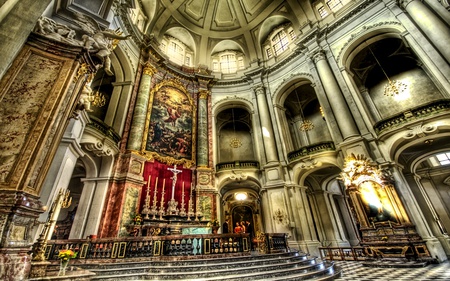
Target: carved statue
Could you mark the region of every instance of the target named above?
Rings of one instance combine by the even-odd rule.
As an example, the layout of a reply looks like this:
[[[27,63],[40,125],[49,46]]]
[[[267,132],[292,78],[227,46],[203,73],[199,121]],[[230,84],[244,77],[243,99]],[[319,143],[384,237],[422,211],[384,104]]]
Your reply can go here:
[[[38,20],[35,27],[34,32],[44,35],[46,37],[62,42],[78,46],[82,46],[82,42],[75,39],[76,32],[65,25],[58,23],[51,19],[46,17],[41,16]]]
[[[111,30],[102,30],[98,24],[95,20],[87,16],[80,13],[75,12],[74,14],[76,18],[75,22],[80,26],[85,33],[82,37],[83,42],[82,44],[88,51],[96,53],[94,54],[103,60],[103,65],[105,72],[109,75],[113,75],[111,68],[111,61],[109,57],[114,49],[117,45],[119,41],[126,39],[132,35],[122,36],[119,32]]]

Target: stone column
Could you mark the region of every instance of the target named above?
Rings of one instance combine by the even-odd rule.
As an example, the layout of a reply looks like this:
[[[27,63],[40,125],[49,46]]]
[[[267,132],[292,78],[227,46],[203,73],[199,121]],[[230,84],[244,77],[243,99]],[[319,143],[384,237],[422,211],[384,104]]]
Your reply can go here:
[[[422,1],[416,0],[398,0],[398,3],[401,8],[405,9],[412,19],[429,39],[447,61],[450,62],[450,31],[449,27],[426,6]]]
[[[208,110],[207,106],[208,98],[210,95],[210,91],[206,90],[200,90],[198,104],[198,115],[197,122],[198,122],[197,126],[198,130],[197,135],[197,166],[205,167],[208,166],[209,155],[208,126]]]
[[[86,220],[83,229],[84,230],[79,238],[84,238],[89,235],[95,235],[97,234],[102,217],[102,213],[105,203],[107,203],[105,199],[106,198],[109,184],[108,178],[104,177],[97,178],[85,179],[85,185],[83,191],[83,195],[86,190],[92,197],[90,201],[89,216],[84,218]],[[92,191],[88,190],[89,185],[94,185],[95,187]]]
[[[310,206],[308,198],[306,191],[308,187],[304,186],[297,186],[296,191],[296,210],[299,214],[300,220],[300,230],[299,245],[301,245],[303,250],[311,254],[315,255],[319,255],[318,246],[319,248],[320,244],[317,238],[316,233],[314,229],[314,224],[313,219],[311,215]]]
[[[264,87],[260,85],[253,88],[256,94],[260,120],[262,128],[261,127],[263,137],[264,149],[265,147],[266,160],[268,163],[273,162],[278,162],[275,140],[272,124],[270,117],[270,114],[266,98],[265,91]]]
[[[400,196],[404,200],[404,205],[416,227],[417,231],[426,243],[428,249],[432,257],[436,257],[438,260],[443,261],[447,260],[447,257],[442,245],[438,239],[434,236],[426,219],[423,212],[406,181],[404,177],[400,167],[396,166],[391,167],[392,174],[396,183],[397,190]]]
[[[127,149],[132,150],[141,150],[144,128],[148,109],[148,105],[150,96],[150,91],[152,75],[156,74],[156,69],[148,63],[144,67],[143,72],[140,83],[134,112],[133,117]]]
[[[326,59],[325,53],[322,51],[320,51],[313,56],[313,60],[316,65],[319,76],[333,112],[344,140],[359,135],[357,127],[342,93],[334,75]]]

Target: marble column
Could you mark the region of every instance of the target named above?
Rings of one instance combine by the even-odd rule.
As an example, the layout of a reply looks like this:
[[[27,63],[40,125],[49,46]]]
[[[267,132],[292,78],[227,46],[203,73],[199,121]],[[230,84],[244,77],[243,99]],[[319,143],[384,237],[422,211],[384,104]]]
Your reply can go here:
[[[351,137],[358,136],[359,134],[356,124],[350,112],[347,104],[334,75],[333,72],[326,59],[326,54],[322,51],[320,51],[313,56],[313,60],[316,65],[319,76],[326,95],[328,99],[334,115],[337,122],[343,138],[345,140]]]
[[[253,88],[256,94],[260,120],[263,138],[263,140],[267,163],[274,162],[278,162],[278,158],[277,154],[274,134],[270,117],[270,114],[268,106],[264,87],[260,85]]]
[[[151,80],[153,75],[156,73],[156,69],[148,63],[144,67],[143,72],[140,83],[134,111],[132,123],[129,136],[127,149],[132,150],[141,150],[144,128],[147,114],[150,95]]]
[[[412,19],[430,40],[432,44],[436,47],[443,57],[450,63],[450,28],[440,18],[436,16],[434,12],[429,9],[422,1],[416,0],[398,0],[398,3],[401,8],[405,9]]]
[[[198,130],[197,135],[197,166],[201,166],[204,167],[208,166],[209,147],[208,146],[209,143],[208,138],[208,113],[207,115],[208,110],[207,106],[208,98],[210,95],[210,91],[206,90],[201,90],[199,94],[198,107],[198,116],[197,120],[198,124],[197,126]]]

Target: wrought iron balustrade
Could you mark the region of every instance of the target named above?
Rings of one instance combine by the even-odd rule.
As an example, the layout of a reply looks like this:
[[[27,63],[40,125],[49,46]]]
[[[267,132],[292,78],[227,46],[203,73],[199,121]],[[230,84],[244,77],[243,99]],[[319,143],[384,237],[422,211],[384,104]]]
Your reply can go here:
[[[253,161],[234,161],[232,162],[228,162],[220,163],[216,165],[216,170],[217,172],[225,170],[240,169],[259,169],[259,162]]]
[[[408,122],[429,116],[435,114],[443,112],[450,110],[450,100],[438,100],[409,110],[395,115],[389,118],[380,121],[375,124],[374,128],[377,133],[380,133],[386,130],[395,128]]]
[[[288,154],[288,158],[289,162],[292,162],[302,157],[306,156],[311,155],[325,151],[333,151],[335,150],[335,146],[333,142],[322,142],[320,143],[319,143],[303,147],[298,150],[291,152]]]
[[[89,116],[91,123],[88,123],[87,126],[92,128],[106,136],[112,140],[117,144],[121,141],[121,137],[113,128],[109,126],[99,119],[93,116]]]
[[[204,235],[182,235],[117,238],[85,239],[61,240],[51,240],[47,242],[45,256],[47,260],[57,260],[59,251],[63,249],[72,249],[78,252],[76,259],[116,259],[167,256],[189,256],[204,255],[221,254],[250,253],[251,245],[249,234],[206,234]],[[280,242],[276,242],[274,247],[279,247]]]

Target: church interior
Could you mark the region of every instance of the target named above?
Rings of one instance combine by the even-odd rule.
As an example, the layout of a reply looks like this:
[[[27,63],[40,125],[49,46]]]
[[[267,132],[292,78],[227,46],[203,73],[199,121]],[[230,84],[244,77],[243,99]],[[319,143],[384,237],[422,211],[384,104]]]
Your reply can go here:
[[[67,264],[78,266],[87,273],[97,261],[113,264],[122,260],[159,262],[188,259],[192,268],[201,268],[203,260],[213,256],[224,262],[231,257],[244,260],[250,257],[281,254],[303,259],[313,255],[325,263],[310,262],[330,280],[346,273],[346,266],[337,267],[334,261],[351,261],[369,266],[379,262],[395,264],[447,264],[450,253],[450,7],[449,0],[96,0],[0,0],[0,241],[0,280],[45,280],[63,278]],[[257,276],[257,268],[243,280],[303,280],[307,277]],[[137,274],[96,280],[145,280]],[[95,280],[88,274],[69,276],[65,280]],[[266,261],[266,267],[283,268]],[[196,272],[190,280],[202,277]]]

